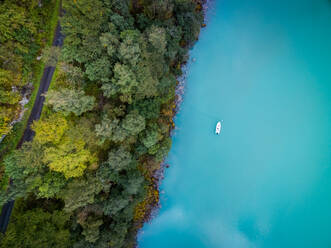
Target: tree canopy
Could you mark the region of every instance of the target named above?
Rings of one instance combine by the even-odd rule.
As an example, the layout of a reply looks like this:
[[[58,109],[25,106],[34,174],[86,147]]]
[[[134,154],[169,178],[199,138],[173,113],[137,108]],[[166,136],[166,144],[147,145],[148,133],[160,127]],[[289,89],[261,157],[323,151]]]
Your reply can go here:
[[[65,35],[65,41],[50,91],[46,95],[46,105],[41,119],[32,125],[35,135],[33,141],[24,144],[21,148],[5,158],[6,175],[13,180],[13,186],[1,194],[2,201],[33,195],[33,207],[22,213],[22,224],[20,230],[26,230],[25,216],[31,215],[36,226],[36,235],[39,231],[45,238],[44,228],[48,226],[51,231],[61,229],[56,237],[50,237],[46,247],[56,247],[59,237],[63,237],[63,247],[104,247],[121,248],[134,247],[137,230],[148,217],[158,198],[156,171],[169,151],[171,144],[170,136],[173,125],[172,118],[174,114],[176,78],[181,75],[181,65],[186,62],[188,50],[196,40],[203,20],[200,0],[142,0],[138,1],[124,0],[63,0],[64,15],[61,19],[62,29]],[[56,208],[50,211],[45,207],[45,198],[59,202]],[[23,232],[22,236],[31,241],[35,237],[30,233]],[[60,224],[54,223],[53,216],[63,220]],[[0,128],[6,126],[0,122]],[[68,240],[68,222],[70,223]],[[42,225],[41,220],[48,222]]]
[[[56,0],[49,0],[43,1],[43,7],[38,6],[39,1],[35,0],[26,0],[22,1],[14,0],[5,0],[0,2],[0,137],[9,133],[12,128],[12,122],[17,119],[22,107],[20,103],[23,97],[24,88],[35,78],[39,62],[35,59],[41,52],[41,48],[46,45],[46,40],[49,39],[51,15],[56,4]]]

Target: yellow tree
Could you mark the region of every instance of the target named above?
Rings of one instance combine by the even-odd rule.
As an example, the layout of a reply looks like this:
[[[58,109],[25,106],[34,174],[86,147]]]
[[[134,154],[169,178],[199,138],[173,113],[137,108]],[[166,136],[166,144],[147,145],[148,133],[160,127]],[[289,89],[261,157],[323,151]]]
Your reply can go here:
[[[85,148],[86,144],[82,136],[78,136],[69,132],[70,130],[63,136],[61,143],[56,146],[46,148],[45,153],[43,160],[48,166],[51,170],[63,173],[66,178],[79,177],[83,175],[85,170],[89,164],[96,162],[95,156],[91,154],[89,150]]]
[[[60,141],[65,132],[68,128],[68,123],[67,121],[62,115],[58,114],[54,114],[44,120],[35,121],[32,126],[32,130],[34,130],[36,134],[34,140],[41,144],[52,143],[57,145]]]
[[[9,118],[5,116],[6,117],[0,117],[0,138],[3,135],[8,134],[11,129],[11,128],[9,124],[10,124],[10,120]]]
[[[33,123],[32,128],[36,133],[34,141],[45,146],[45,151],[43,161],[53,171],[62,173],[67,178],[83,176],[86,167],[96,162],[95,156],[87,149],[87,145],[84,139],[84,131],[86,134],[86,130],[78,126],[74,125],[69,128],[70,123],[60,114],[53,114],[46,119],[37,121]]]

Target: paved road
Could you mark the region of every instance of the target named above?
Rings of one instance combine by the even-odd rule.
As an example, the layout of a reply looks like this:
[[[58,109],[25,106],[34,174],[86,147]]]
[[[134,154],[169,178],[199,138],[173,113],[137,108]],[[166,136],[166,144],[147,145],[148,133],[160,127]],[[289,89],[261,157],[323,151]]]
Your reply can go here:
[[[40,118],[45,98],[42,94],[46,93],[50,85],[54,71],[55,71],[55,67],[46,67],[44,70],[34,105],[30,114],[28,121],[27,126],[19,143],[17,147],[20,148],[23,142],[32,140],[34,136],[34,132],[32,131],[30,127],[34,120],[38,120]],[[9,221],[14,204],[14,201],[10,201],[3,206],[0,217],[0,230],[3,234],[6,231]],[[63,36],[61,33],[61,28],[59,22],[56,28],[56,31],[53,42],[53,46],[57,46],[61,47],[63,44]]]

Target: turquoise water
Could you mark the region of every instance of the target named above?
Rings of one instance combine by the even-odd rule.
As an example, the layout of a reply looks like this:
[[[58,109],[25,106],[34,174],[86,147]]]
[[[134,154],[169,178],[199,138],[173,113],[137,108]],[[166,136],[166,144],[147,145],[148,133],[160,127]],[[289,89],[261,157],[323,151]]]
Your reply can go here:
[[[139,248],[244,248],[248,247],[269,248],[331,248],[331,103],[331,3],[326,0],[217,0],[210,16],[209,26],[201,33],[200,40],[190,54],[197,60],[190,66],[184,99],[181,109],[175,120],[177,127],[168,161],[171,166],[166,172],[161,188],[164,192],[161,197],[162,206],[158,215],[145,227],[139,237]],[[220,137],[214,134],[216,122],[223,119],[223,129]]]

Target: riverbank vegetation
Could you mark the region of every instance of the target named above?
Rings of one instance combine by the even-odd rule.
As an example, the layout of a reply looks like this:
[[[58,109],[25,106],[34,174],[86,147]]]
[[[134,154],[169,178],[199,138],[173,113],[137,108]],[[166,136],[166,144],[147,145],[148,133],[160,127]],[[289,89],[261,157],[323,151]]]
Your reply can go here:
[[[19,199],[20,208],[16,206],[8,231],[2,240],[3,247],[14,247],[16,239],[22,247],[134,247],[136,232],[149,216],[152,207],[158,203],[158,194],[155,175],[171,146],[170,132],[173,126],[172,118],[174,113],[176,79],[181,73],[181,66],[188,58],[188,50],[197,39],[203,21],[202,2],[195,0],[141,0],[137,1],[113,0],[64,0],[63,5],[65,12],[61,24],[65,37],[65,41],[52,85],[46,96],[46,102],[41,119],[33,124],[32,128],[36,133],[33,141],[24,143],[21,149],[14,152],[5,158],[5,173],[14,181],[11,187],[1,195],[2,204],[10,199]],[[34,223],[33,228],[29,228],[30,223]]]

